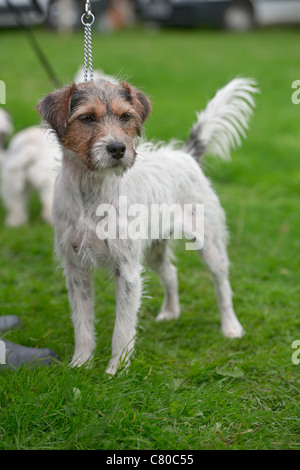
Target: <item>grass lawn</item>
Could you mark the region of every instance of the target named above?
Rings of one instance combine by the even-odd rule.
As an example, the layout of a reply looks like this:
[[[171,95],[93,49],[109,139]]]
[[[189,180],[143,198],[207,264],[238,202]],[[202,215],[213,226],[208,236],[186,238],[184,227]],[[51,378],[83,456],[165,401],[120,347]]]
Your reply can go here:
[[[96,310],[98,339],[94,369],[88,370],[67,368],[73,349],[73,334],[64,279],[56,268],[52,248],[52,228],[41,222],[37,197],[31,200],[31,225],[17,229],[4,228],[4,210],[0,207],[0,314],[18,314],[25,326],[5,335],[7,339],[29,346],[50,347],[60,355],[61,363],[43,369],[4,371],[0,374],[0,449],[148,449],[152,450],[243,449],[300,449],[300,366],[292,363],[292,342],[300,339],[300,234],[299,211],[300,181],[300,106],[293,105],[291,83],[300,77],[299,52],[299,31],[295,29],[272,29],[243,34],[196,30],[171,30],[156,32],[139,30],[123,31],[110,35],[93,35],[94,66],[110,74],[120,74],[151,95],[154,110],[146,125],[146,137],[162,140],[186,137],[194,119],[196,110],[200,110],[219,88],[236,75],[256,77],[261,90],[247,140],[241,149],[233,153],[231,164],[207,158],[205,171],[212,181],[226,210],[230,234],[231,277],[236,312],[247,333],[242,340],[228,340],[221,336],[218,311],[210,276],[194,252],[185,252],[183,243],[176,248],[182,312],[180,320],[158,325],[154,321],[162,300],[162,291],[155,274],[147,274],[145,298],[140,312],[136,353],[128,374],[109,379],[104,372],[109,358],[114,318],[114,288],[105,272],[96,275]],[[21,31],[0,31],[0,79],[5,81],[7,92],[6,108],[13,114],[16,131],[39,121],[34,107],[39,98],[53,88]],[[83,60],[83,35],[64,36],[37,30],[36,36],[60,79],[69,82]]]

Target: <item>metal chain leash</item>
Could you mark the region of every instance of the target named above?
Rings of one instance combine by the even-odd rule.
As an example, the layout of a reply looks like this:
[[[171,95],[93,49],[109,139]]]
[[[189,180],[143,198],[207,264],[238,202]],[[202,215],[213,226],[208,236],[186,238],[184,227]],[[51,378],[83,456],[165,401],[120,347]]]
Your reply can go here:
[[[95,17],[91,11],[90,0],[86,0],[85,9],[85,13],[81,16],[81,21],[84,26],[84,80],[85,82],[89,81],[93,81],[93,67],[92,44],[92,38],[91,29],[93,22],[94,24]]]

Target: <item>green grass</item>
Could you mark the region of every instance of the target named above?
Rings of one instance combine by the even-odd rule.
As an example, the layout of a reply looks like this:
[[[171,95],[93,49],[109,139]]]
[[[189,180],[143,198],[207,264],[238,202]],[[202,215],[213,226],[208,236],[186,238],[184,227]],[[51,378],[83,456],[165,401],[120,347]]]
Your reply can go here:
[[[213,182],[226,212],[231,237],[229,251],[236,313],[247,331],[243,340],[227,340],[220,334],[219,317],[210,276],[194,252],[186,252],[181,244],[177,249],[182,314],[179,320],[157,325],[154,320],[162,300],[162,291],[156,276],[147,274],[146,291],[140,314],[136,353],[128,375],[119,374],[111,380],[104,373],[109,357],[114,318],[114,288],[105,272],[96,275],[96,310],[98,339],[94,368],[89,370],[67,368],[73,349],[73,334],[64,280],[53,258],[51,228],[41,222],[37,197],[31,199],[31,225],[15,230],[4,227],[4,211],[0,207],[0,314],[19,314],[25,327],[6,334],[7,339],[29,346],[51,347],[59,354],[62,362],[44,369],[5,371],[0,374],[0,449],[188,449],[300,449],[299,366],[292,364],[292,342],[300,338],[299,300],[300,296],[299,152],[300,146],[300,107],[291,103],[291,82],[299,78],[299,30],[270,30],[241,34],[195,30],[168,30],[155,33],[141,30],[123,31],[110,35],[93,35],[95,65],[110,74],[121,74],[152,96],[153,113],[146,125],[146,136],[157,139],[185,138],[194,120],[195,111],[201,109],[218,88],[236,75],[256,77],[261,89],[248,137],[242,148],[234,152],[231,164],[206,159],[206,172]],[[0,31],[0,77],[7,85],[7,109],[12,112],[17,130],[39,121],[34,107],[39,98],[53,88],[21,32]],[[63,36],[37,30],[36,36],[60,78],[69,82],[82,61],[82,34]]]

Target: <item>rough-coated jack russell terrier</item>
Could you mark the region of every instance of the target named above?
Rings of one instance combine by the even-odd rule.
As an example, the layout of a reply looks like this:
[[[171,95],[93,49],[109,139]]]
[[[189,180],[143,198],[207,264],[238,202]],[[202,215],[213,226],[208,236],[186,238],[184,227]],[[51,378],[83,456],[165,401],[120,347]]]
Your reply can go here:
[[[37,105],[38,112],[55,132],[63,150],[62,166],[55,183],[53,210],[56,251],[61,260],[66,279],[75,333],[75,350],[71,364],[78,366],[90,362],[95,346],[93,293],[92,273],[95,267],[107,267],[114,273],[116,284],[116,315],[112,343],[112,355],[106,372],[114,374],[121,362],[127,366],[134,347],[138,312],[142,293],[142,263],[146,263],[157,272],[164,288],[164,300],[157,320],[177,319],[180,313],[176,269],[171,261],[169,239],[177,223],[176,216],[165,232],[154,240],[149,237],[99,237],[99,224],[109,225],[111,211],[99,219],[99,206],[113,207],[118,215],[117,225],[119,229],[130,217],[121,207],[120,200],[126,198],[127,207],[137,204],[147,207],[164,204],[180,206],[202,204],[204,209],[199,231],[190,229],[195,226],[195,210],[190,211],[183,229],[185,235],[200,247],[199,253],[212,274],[221,316],[222,333],[229,338],[242,337],[243,329],[234,312],[228,272],[229,264],[226,249],[227,232],[224,212],[214,191],[199,164],[204,154],[209,153],[227,159],[232,148],[240,145],[254,106],[253,94],[258,90],[253,79],[237,78],[217,92],[204,111],[200,113],[187,141],[181,145],[154,145],[147,143],[137,143],[137,138],[141,136],[143,124],[151,110],[150,100],[144,93],[125,82],[116,84],[103,80],[72,85],[49,93]]]

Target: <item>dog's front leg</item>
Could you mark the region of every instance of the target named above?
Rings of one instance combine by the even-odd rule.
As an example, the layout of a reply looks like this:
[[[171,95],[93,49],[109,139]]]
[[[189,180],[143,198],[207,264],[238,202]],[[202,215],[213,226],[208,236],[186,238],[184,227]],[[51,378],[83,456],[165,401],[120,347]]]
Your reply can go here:
[[[130,268],[124,266],[116,269],[116,315],[115,324],[112,341],[112,356],[106,371],[109,374],[114,375],[119,365],[123,363],[128,367],[129,365],[129,359],[133,351],[136,332],[137,316],[140,304],[142,286],[141,275],[141,270],[140,266],[130,266]]]
[[[92,359],[95,345],[94,316],[93,293],[92,275],[88,272],[78,270],[73,265],[69,265],[65,270],[68,291],[72,314],[72,319],[74,328],[75,344],[75,349],[71,364],[73,366],[80,366],[86,363]]]

